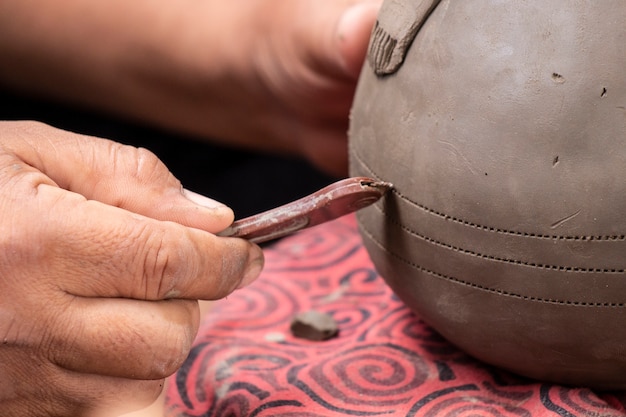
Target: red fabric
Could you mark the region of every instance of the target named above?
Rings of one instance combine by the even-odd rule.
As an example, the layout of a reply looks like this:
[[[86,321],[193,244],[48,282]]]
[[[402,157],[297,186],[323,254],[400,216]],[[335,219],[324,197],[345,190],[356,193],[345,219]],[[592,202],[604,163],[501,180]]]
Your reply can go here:
[[[353,215],[289,237],[266,249],[266,267],[258,281],[217,303],[204,320],[194,347],[184,366],[170,381],[166,409],[166,416],[249,417],[257,416],[290,417],[379,416],[626,416],[626,396],[621,393],[597,393],[585,388],[571,388],[527,380],[476,361],[444,340],[404,306],[376,273],[361,242]],[[295,338],[288,332],[291,320],[298,312],[314,309],[330,313],[339,323],[340,333],[337,338],[322,342],[312,342]]]

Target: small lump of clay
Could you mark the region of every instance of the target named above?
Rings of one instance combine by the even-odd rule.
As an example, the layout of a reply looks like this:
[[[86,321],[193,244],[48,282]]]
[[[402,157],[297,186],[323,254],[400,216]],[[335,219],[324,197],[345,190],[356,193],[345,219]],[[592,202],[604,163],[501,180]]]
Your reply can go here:
[[[323,341],[335,337],[338,333],[338,325],[331,315],[314,310],[311,310],[297,314],[292,321],[290,328],[292,335],[296,337],[313,341]]]

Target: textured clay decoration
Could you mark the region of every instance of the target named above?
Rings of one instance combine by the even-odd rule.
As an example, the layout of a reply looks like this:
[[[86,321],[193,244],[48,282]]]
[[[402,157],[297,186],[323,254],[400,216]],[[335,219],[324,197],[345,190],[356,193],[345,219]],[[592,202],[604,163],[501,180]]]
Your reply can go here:
[[[369,61],[363,68],[353,108],[350,131],[351,174],[393,183],[395,188],[382,201],[357,213],[365,244],[379,272],[403,301],[450,341],[477,358],[528,377],[599,388],[626,388],[626,2],[613,0],[599,2],[539,1],[450,1],[386,0],[370,43]]]

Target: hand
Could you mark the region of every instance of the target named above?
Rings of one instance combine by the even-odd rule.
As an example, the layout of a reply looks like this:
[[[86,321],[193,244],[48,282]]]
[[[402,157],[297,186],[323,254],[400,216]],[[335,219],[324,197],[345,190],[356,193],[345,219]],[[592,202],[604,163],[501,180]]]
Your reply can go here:
[[[0,68],[0,84],[81,103],[230,145],[298,154],[330,173],[340,177],[347,175],[347,133],[350,109],[358,77],[381,0],[255,0],[228,2],[220,0],[157,2],[146,0],[110,0],[105,3],[70,0],[5,0],[0,5],[0,61],[8,63]],[[28,32],[22,29],[30,21]]]
[[[350,109],[356,85],[365,56],[371,32],[381,1],[327,0],[257,0],[243,3],[247,10],[240,24],[234,24],[230,30],[232,37],[228,47],[235,48],[239,62],[230,66],[240,71],[232,84],[226,84],[229,89],[220,94],[223,109],[227,110],[221,120],[229,122],[230,130],[224,129],[223,137],[234,137],[236,142],[256,141],[250,145],[262,148],[292,151],[305,156],[320,168],[339,177],[347,176],[347,134]]]
[[[241,239],[219,238],[212,234],[225,228],[234,220],[230,208],[185,190],[154,155],[145,150],[123,146],[112,142],[73,134],[32,122],[0,122],[0,373],[0,407],[3,415],[18,416],[101,416],[110,411],[120,412],[145,406],[159,396],[163,378],[173,373],[187,356],[197,330],[199,318],[197,299],[219,299],[256,278],[264,262],[260,248]]]

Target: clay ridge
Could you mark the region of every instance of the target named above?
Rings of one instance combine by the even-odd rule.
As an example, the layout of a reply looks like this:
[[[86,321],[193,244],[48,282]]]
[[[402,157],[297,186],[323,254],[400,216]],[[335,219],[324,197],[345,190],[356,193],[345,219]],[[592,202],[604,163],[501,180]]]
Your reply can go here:
[[[523,266],[531,268],[559,271],[581,273],[594,273],[621,274],[625,273],[626,269],[604,268],[589,268],[572,266],[552,265],[542,264],[522,261],[514,259],[497,257],[476,252],[442,242],[421,234],[400,223],[396,218],[390,216],[377,204],[373,205],[390,221],[399,227],[407,233],[413,236],[443,248],[467,255],[487,260]]]
[[[389,1],[383,3],[370,39],[368,50],[368,62],[376,75],[381,76],[395,73],[403,63],[407,52],[415,37],[429,16],[441,0],[409,0],[407,5],[397,2]]]
[[[567,241],[626,241],[626,234],[616,235],[604,235],[600,236],[584,235],[552,235],[529,232],[504,229],[475,223],[452,216],[443,213],[425,206],[412,200],[394,188],[393,193],[403,200],[413,205],[417,208],[428,213],[458,224],[484,231],[500,234],[526,237],[536,239],[562,240]],[[360,164],[369,171],[369,175],[378,181],[386,181],[377,174],[371,167],[366,164],[356,150],[352,147],[351,153]]]
[[[375,244],[386,253],[412,268],[433,276],[437,278],[446,280],[457,284],[476,289],[481,291],[508,297],[529,301],[549,304],[573,306],[578,307],[622,308],[626,307],[626,303],[602,302],[590,302],[567,300],[546,299],[533,296],[528,296],[511,292],[486,287],[457,278],[433,271],[416,264],[390,251],[381,244],[365,227],[361,225],[360,230],[364,234]]]

